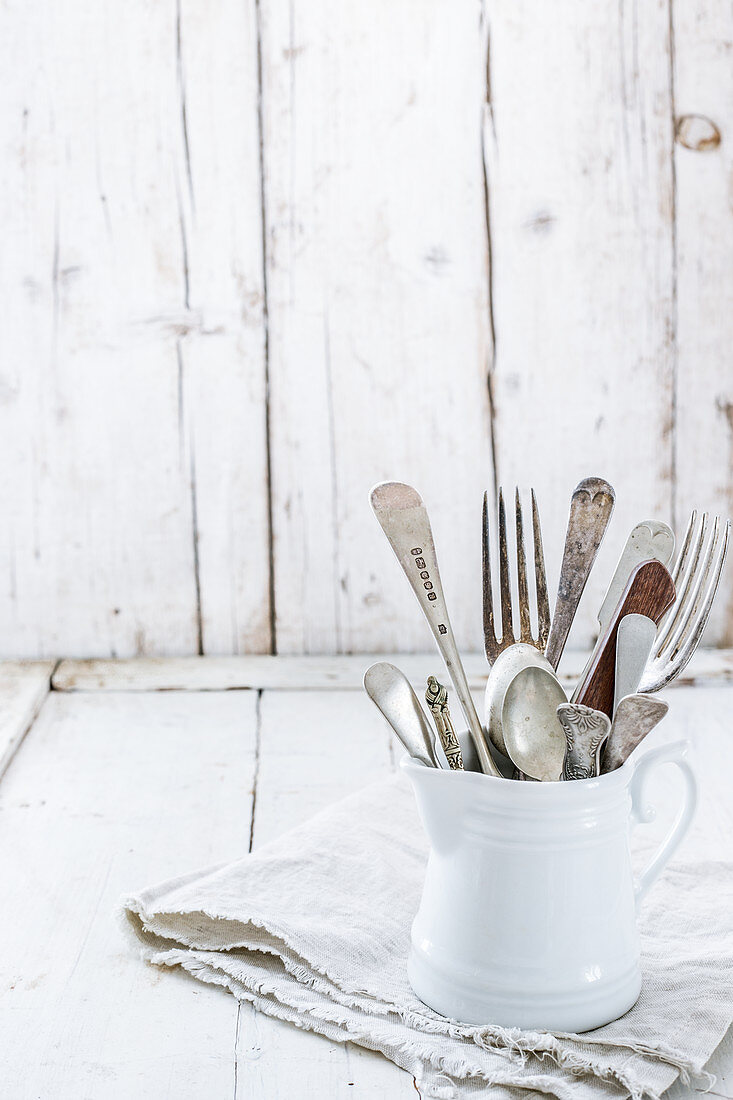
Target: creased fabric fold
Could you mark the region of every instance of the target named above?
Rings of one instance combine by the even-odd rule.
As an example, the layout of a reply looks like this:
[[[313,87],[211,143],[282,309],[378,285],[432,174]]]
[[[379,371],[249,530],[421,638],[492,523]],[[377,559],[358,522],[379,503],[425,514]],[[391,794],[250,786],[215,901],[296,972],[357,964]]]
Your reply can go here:
[[[305,824],[240,860],[175,878],[125,899],[124,922],[148,963],[185,969],[198,980],[220,985],[263,1012],[340,1042],[349,1041],[378,1051],[415,1076],[423,1095],[446,1098],[510,1094],[516,1099],[519,1089],[571,1100],[582,1096],[656,1098],[679,1077],[705,1080],[704,1066],[733,1019],[733,863],[715,861],[672,864],[649,894],[641,920],[644,985],[638,1004],[620,1020],[581,1036],[462,1025],[438,1015],[416,998],[405,975],[410,927],[419,902],[427,850],[412,795],[401,776],[369,787],[322,812]]]

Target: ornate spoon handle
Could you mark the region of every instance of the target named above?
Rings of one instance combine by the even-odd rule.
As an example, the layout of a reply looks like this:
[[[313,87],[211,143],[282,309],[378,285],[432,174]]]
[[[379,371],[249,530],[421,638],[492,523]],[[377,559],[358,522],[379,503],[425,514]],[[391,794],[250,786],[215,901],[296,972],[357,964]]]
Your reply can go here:
[[[447,688],[441,685],[434,676],[429,676],[427,683],[427,687],[425,695],[426,702],[433,716],[440,740],[451,770],[464,770],[461,748],[453,726],[449,708],[447,702]]]
[[[562,780],[573,780],[593,778],[600,774],[600,759],[601,751],[610,733],[611,723],[607,715],[584,705],[575,703],[567,703],[558,705],[557,714],[565,732],[567,745],[562,774]]]

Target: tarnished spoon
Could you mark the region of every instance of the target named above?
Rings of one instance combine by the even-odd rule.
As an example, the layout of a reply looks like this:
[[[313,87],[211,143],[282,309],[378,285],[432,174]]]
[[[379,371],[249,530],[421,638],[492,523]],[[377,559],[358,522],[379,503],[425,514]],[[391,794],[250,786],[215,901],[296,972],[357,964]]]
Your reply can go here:
[[[602,774],[615,770],[622,765],[638,745],[666,714],[669,708],[667,703],[654,696],[646,694],[632,694],[621,699],[617,706],[608,740],[602,754],[601,767]]]
[[[370,495],[371,506],[418,600],[448,671],[475,745],[482,771],[498,777],[502,776],[488,749],[479,717],[472,699],[449,619],[438,568],[437,559],[428,513],[418,492],[411,486],[396,482],[383,482],[373,488]]]
[[[557,715],[563,727],[566,737],[566,751],[563,765],[562,778],[566,780],[579,780],[597,777],[600,773],[600,758],[603,747],[610,733],[611,723],[607,715],[578,703],[564,703],[557,707]]]
[[[572,494],[558,590],[548,641],[545,654],[553,668],[557,668],[581,597],[613,511],[616,494],[610,484],[602,478],[590,477],[581,481]]]
[[[395,666],[387,662],[378,662],[369,667],[365,672],[363,681],[365,690],[387,721],[408,753],[429,767],[439,767],[434,747],[434,736],[427,718],[412,687],[404,674]]]
[[[567,701],[565,693],[553,672],[539,666],[527,666],[517,673],[506,690],[502,711],[502,724],[503,738],[508,755],[517,768],[527,777],[547,781],[560,780],[566,747],[565,731],[557,716],[557,706]]]

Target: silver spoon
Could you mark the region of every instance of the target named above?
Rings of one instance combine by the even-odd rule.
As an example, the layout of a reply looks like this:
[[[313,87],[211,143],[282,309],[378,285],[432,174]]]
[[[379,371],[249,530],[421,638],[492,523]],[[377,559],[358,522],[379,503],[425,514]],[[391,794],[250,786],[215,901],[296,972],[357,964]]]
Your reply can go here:
[[[538,780],[555,781],[560,779],[566,750],[566,739],[564,729],[557,716],[557,706],[567,702],[565,693],[554,673],[538,666],[528,666],[519,671],[506,690],[502,711],[502,723],[503,739],[509,756],[517,768],[527,776]]]
[[[369,667],[365,672],[363,681],[365,690],[390,725],[405,749],[409,754],[429,767],[439,767],[435,751],[432,729],[415,693],[405,675],[395,666],[387,662],[378,662]]]
[[[562,703],[556,711],[565,732],[567,745],[562,774],[563,780],[578,780],[598,777],[600,773],[600,755],[611,730],[611,722],[606,714],[584,705],[575,703]]]
[[[418,600],[442,656],[467,722],[483,772],[501,777],[501,773],[490,754],[476,709],[472,699],[448,615],[438,568],[436,552],[427,511],[418,492],[411,486],[396,482],[383,482],[373,488],[370,495],[371,506]]]
[[[608,740],[602,755],[601,768],[602,774],[615,770],[622,765],[638,745],[666,714],[669,708],[667,703],[654,696],[646,694],[631,694],[621,699],[617,706]]]

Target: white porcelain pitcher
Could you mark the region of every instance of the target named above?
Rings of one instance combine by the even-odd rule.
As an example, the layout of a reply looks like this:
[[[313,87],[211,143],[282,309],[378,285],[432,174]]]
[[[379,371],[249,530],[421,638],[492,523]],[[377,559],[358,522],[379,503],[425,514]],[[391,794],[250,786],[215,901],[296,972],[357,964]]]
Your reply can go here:
[[[421,903],[412,928],[408,975],[416,995],[434,1010],[462,1022],[581,1032],[618,1018],[636,1002],[641,988],[636,914],[640,902],[688,828],[696,803],[696,783],[686,756],[687,743],[681,742],[633,755],[620,769],[595,779],[566,782],[517,782],[468,771],[461,773],[428,768],[406,756],[401,764],[412,783],[431,848]],[[675,823],[638,881],[634,883],[628,839],[631,825],[653,819],[653,810],[642,807],[643,782],[650,769],[669,761],[679,766],[685,779],[684,799]]]

